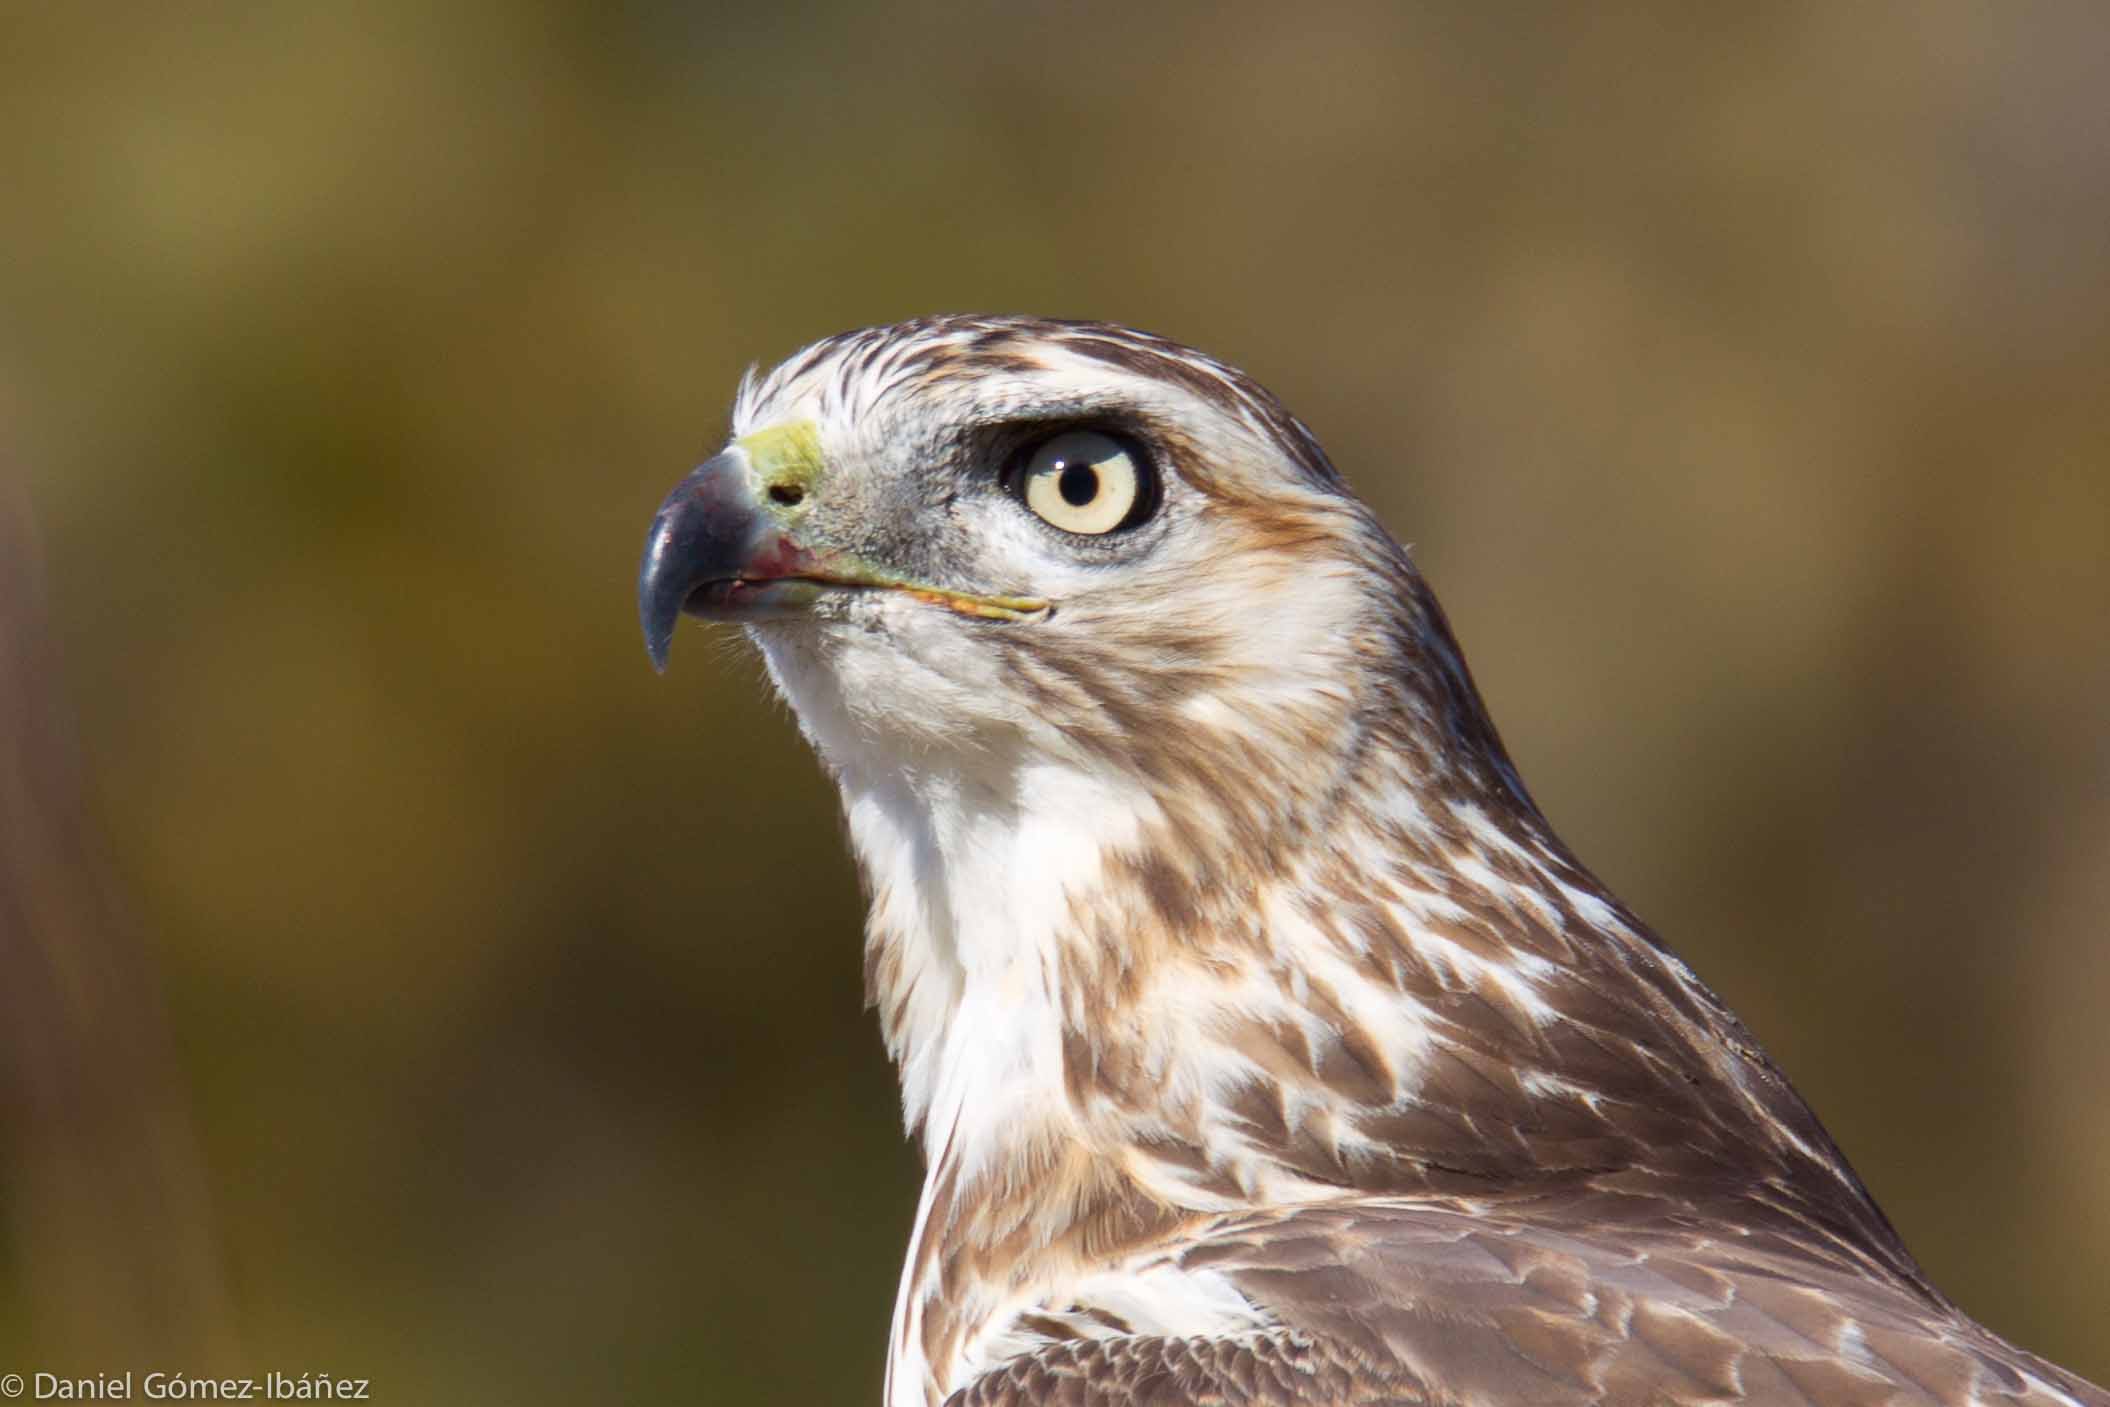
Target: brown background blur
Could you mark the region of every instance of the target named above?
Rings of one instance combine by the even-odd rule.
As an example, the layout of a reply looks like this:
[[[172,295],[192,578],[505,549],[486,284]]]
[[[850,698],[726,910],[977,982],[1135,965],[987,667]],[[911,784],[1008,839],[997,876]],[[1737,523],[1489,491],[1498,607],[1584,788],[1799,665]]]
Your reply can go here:
[[[6,728],[33,802],[5,814],[19,919],[0,973],[11,1030],[0,1371],[218,1368],[370,1376],[380,1402],[874,1402],[895,1273],[918,1179],[858,980],[858,902],[828,790],[745,653],[686,625],[668,678],[647,667],[630,600],[636,552],[656,501],[716,441],[738,372],[842,327],[961,308],[1105,317],[1180,336],[1251,370],[1310,422],[1436,583],[1527,778],[1575,846],[1740,1009],[1820,1110],[1940,1284],[1995,1327],[2102,1380],[2110,1365],[2110,23],[2099,4],[1180,7],[458,4],[326,4],[0,8],[0,456],[26,478],[41,547],[0,540],[21,577],[43,561],[48,662]],[[71,730],[83,765],[71,786],[52,749]]]

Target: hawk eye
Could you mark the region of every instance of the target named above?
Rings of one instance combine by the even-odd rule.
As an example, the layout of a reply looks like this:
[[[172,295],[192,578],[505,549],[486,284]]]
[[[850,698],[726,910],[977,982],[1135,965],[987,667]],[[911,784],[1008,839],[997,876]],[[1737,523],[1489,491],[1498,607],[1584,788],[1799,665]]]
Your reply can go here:
[[[1087,429],[1062,432],[1032,448],[1024,457],[1017,487],[1027,506],[1044,521],[1061,530],[1078,535],[1099,536],[1140,523],[1153,506],[1149,463],[1138,450],[1107,434]]]

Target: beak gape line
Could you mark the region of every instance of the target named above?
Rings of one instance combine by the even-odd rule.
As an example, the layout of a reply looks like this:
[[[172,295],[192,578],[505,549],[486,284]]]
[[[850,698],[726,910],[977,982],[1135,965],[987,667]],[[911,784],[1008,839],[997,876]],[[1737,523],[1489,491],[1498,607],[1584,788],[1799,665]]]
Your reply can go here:
[[[912,580],[843,554],[814,550],[797,538],[791,524],[809,508],[815,482],[824,475],[815,434],[804,424],[752,434],[695,468],[665,499],[650,525],[638,578],[638,608],[647,650],[656,668],[664,671],[678,619],[684,613],[704,619],[743,622],[791,619],[808,613],[822,599],[848,590],[888,590],[977,619],[1010,622],[1036,621],[1050,614],[1052,603],[1039,598],[971,594]]]

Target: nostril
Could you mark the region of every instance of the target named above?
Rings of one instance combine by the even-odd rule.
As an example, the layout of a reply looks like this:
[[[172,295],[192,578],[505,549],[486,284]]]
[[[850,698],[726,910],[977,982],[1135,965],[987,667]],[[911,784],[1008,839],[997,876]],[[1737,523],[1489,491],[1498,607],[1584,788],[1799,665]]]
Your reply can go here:
[[[775,484],[768,489],[768,497],[775,503],[785,506],[794,506],[802,502],[805,495],[804,489],[794,484]]]

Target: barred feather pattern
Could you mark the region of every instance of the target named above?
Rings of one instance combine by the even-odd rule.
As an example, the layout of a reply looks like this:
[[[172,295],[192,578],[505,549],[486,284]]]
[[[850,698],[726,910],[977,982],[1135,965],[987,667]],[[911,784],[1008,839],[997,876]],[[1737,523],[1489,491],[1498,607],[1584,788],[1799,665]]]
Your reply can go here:
[[[1931,1287],[1820,1124],[1732,1013],[1557,840],[1509,763],[1439,607],[1400,547],[1335,472],[1308,431],[1243,374],[1171,342],[1107,325],[946,317],[830,338],[740,388],[734,434],[800,419],[816,425],[860,545],[962,589],[1027,591],[1057,600],[1047,621],[1019,626],[969,621],[879,592],[820,618],[752,627],[774,677],[842,791],[852,844],[870,893],[866,978],[929,1170],[892,1327],[887,1407],[1125,1404],[2110,1402],[2110,1397],[1982,1330]],[[987,427],[1113,418],[1151,446],[1168,479],[1164,520],[1146,554],[1028,570],[1043,550],[974,505]]]

